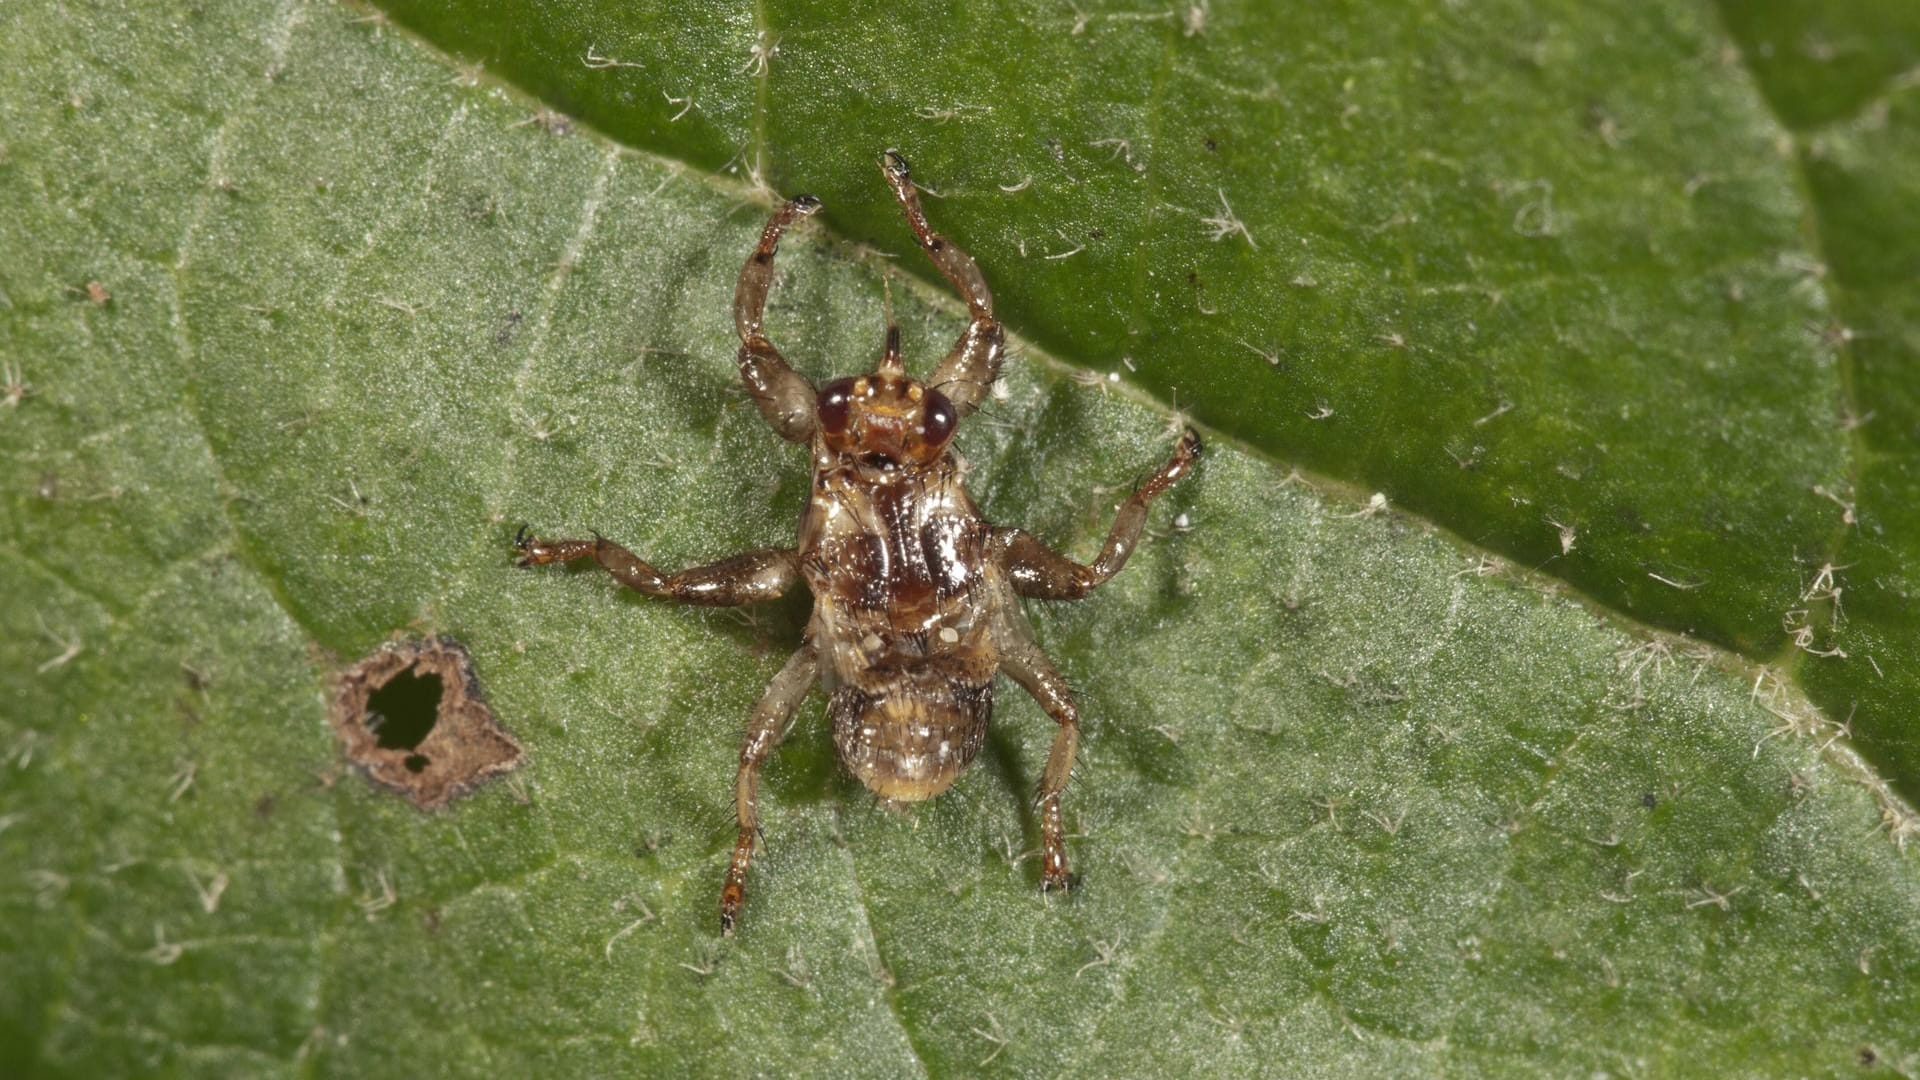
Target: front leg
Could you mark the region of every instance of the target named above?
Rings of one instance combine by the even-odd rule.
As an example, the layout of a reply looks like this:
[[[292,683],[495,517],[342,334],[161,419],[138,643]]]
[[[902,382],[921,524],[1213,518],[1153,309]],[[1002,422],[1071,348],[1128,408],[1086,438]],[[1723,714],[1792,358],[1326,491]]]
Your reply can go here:
[[[1172,458],[1135,490],[1121,506],[1100,555],[1090,564],[1081,564],[1054,551],[1032,535],[1020,529],[996,529],[992,537],[990,550],[1020,596],[1047,599],[1080,599],[1114,576],[1125,564],[1138,541],[1151,501],[1191,470],[1201,453],[1201,441],[1190,428],[1183,436]]]
[[[881,161],[883,172],[918,243],[967,304],[972,320],[928,379],[928,385],[944,394],[961,419],[974,413],[985,400],[999,374],[1004,354],[1004,330],[991,311],[994,298],[975,260],[946,237],[933,231],[927,223],[906,160],[894,151],[886,151]]]
[[[521,553],[516,565],[524,567],[592,558],[624,585],[646,594],[703,606],[735,606],[772,600],[781,596],[799,576],[799,563],[795,549],[762,549],[739,554],[710,564],[665,575],[621,545],[597,536],[594,540],[543,540],[530,535],[524,525],[514,543]]]
[[[816,391],[810,382],[793,370],[765,333],[763,324],[765,304],[773,279],[773,262],[781,236],[791,224],[818,211],[821,203],[811,195],[801,195],[777,208],[765,227],[760,241],[742,268],[737,284],[734,305],[735,322],[742,344],[739,354],[739,371],[744,384],[766,421],[784,438],[796,442],[805,442],[814,432]]]

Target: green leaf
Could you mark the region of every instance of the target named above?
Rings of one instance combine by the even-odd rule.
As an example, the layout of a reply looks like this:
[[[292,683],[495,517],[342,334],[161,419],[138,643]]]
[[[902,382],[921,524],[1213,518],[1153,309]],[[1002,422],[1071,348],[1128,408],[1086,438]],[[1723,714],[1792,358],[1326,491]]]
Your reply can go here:
[[[1826,712],[1851,718],[1858,748],[1911,798],[1920,797],[1920,665],[1920,454],[1920,219],[1912,211],[1920,169],[1920,15],[1886,2],[1422,2],[1399,4],[964,5],[921,19],[873,5],[770,2],[638,16],[621,0],[569,3],[382,0],[396,19],[630,145],[825,198],[828,221],[844,235],[904,254],[904,234],[867,161],[874,147],[901,147],[933,186],[943,227],[987,263],[1009,323],[1063,359],[1126,376],[1259,450],[1358,484],[1639,619],[1733,648],[1802,681]]]
[[[9,1074],[740,1074],[1839,1073],[1867,1061],[1920,1069],[1920,901],[1911,812],[1843,736],[1852,694],[1868,709],[1911,702],[1898,591],[1911,566],[1895,513],[1913,402],[1895,384],[1914,309],[1893,284],[1910,215],[1826,233],[1826,277],[1809,275],[1792,164],[1750,149],[1779,135],[1709,14],[1660,7],[1320,13],[1292,28],[1217,9],[1194,38],[1161,11],[972,23],[956,12],[908,63],[893,11],[784,23],[766,81],[743,74],[756,27],[744,17],[654,27],[484,19],[508,74],[625,141],[533,119],[537,106],[360,10],[301,2],[161,3],[8,9],[0,46],[0,457],[6,476],[0,581],[0,1061]],[[906,252],[871,159],[889,141],[911,151],[940,226],[974,248],[1023,340],[1001,401],[960,433],[986,513],[1088,555],[1124,487],[1168,452],[1168,410],[1100,372],[1120,357],[1215,425],[1204,466],[1162,501],[1128,570],[1086,603],[1032,607],[1039,638],[1079,690],[1089,727],[1067,807],[1082,890],[1048,906],[1038,893],[1028,795],[1052,731],[1035,706],[1006,685],[988,751],[952,794],[897,815],[836,770],[815,698],[767,773],[767,835],[738,937],[716,933],[740,721],[800,634],[806,598],[743,613],[688,610],[618,592],[603,574],[513,570],[513,526],[603,531],[668,566],[788,540],[808,477],[734,386],[729,294],[767,205],[719,167],[741,141],[782,188],[817,186],[837,215],[786,244],[769,324],[812,377],[864,368],[879,347],[887,281],[918,371],[958,332],[960,309],[913,261],[881,259],[861,239]],[[331,676],[394,636],[461,640],[497,715],[528,752],[519,771],[431,814],[345,768],[327,716]],[[1889,208],[1910,177],[1912,91],[1889,91],[1886,123],[1799,134],[1811,190],[1854,184]],[[1849,653],[1762,668],[1710,641],[1766,652],[1817,568],[1794,551],[1857,554],[1839,630],[1814,603],[1815,646]],[[1516,235],[1525,196],[1485,182],[1550,180],[1560,233]],[[1485,399],[1484,466],[1430,461]],[[1821,360],[1827,304],[1886,320]],[[1715,178],[1683,206],[1648,184],[1705,159]],[[1553,579],[1493,556],[1563,546],[1551,517],[1574,530]],[[1218,188],[1260,246],[1203,233]],[[1857,530],[1805,489],[1856,478]],[[1831,423],[1842,383],[1881,412],[1848,434]],[[1698,574],[1700,589],[1648,593],[1637,573]],[[655,91],[684,83],[695,107],[675,123]],[[1847,679],[1873,655],[1887,676],[1877,698]],[[1505,303],[1464,295],[1422,287],[1499,281]],[[1146,177],[1090,143],[1125,136]],[[1156,105],[1117,90],[1164,69]],[[1699,298],[1738,282],[1745,298],[1702,315]],[[1557,481],[1554,439],[1589,447]],[[1744,42],[1796,24],[1731,19]],[[584,73],[608,109],[566,98]],[[1617,611],[1700,632],[1659,634]]]

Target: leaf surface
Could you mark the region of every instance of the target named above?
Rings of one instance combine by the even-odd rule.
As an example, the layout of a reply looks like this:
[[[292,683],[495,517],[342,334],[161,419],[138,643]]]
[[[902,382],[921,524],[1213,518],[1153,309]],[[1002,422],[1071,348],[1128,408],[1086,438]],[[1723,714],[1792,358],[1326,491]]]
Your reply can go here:
[[[688,78],[712,147],[656,145],[596,114],[609,138],[528,121],[537,107],[357,9],[295,1],[10,10],[0,64],[0,352],[20,393],[0,415],[6,486],[0,646],[0,1063],[26,1074],[1056,1074],[1596,1072],[1776,1075],[1919,1064],[1920,902],[1905,808],[1796,684],[1834,666],[1768,672],[1704,640],[1771,641],[1718,595],[1645,615],[1700,623],[1701,639],[1657,634],[1467,543],[1511,551],[1492,497],[1461,494],[1507,472],[1416,466],[1422,428],[1305,427],[1287,386],[1409,417],[1455,410],[1464,391],[1436,370],[1472,320],[1501,351],[1476,358],[1540,454],[1545,423],[1500,382],[1564,395],[1563,423],[1594,423],[1560,362],[1518,366],[1551,328],[1587,349],[1595,393],[1629,377],[1574,283],[1532,285],[1475,315],[1430,307],[1448,336],[1378,357],[1372,384],[1328,333],[1364,336],[1415,296],[1424,243],[1377,264],[1376,237],[1315,263],[1316,288],[1278,283],[1265,252],[1315,248],[1279,231],[1286,184],[1246,173],[1248,245],[1137,196],[1206,189],[1204,146],[1140,172],[1067,145],[1085,179],[996,194],[1002,150],[944,157],[934,136],[977,120],[924,118],[913,153],[939,225],[974,248],[1025,339],[999,402],[960,435],[986,513],[1090,556],[1123,489],[1168,452],[1168,412],[1120,382],[1074,377],[1120,355],[1215,426],[1204,467],[1163,500],[1129,569],[1086,603],[1032,607],[1039,637],[1080,692],[1089,727],[1068,808],[1081,891],[1048,907],[1038,894],[1028,798],[1052,728],[1008,685],[984,759],[952,793],[904,815],[881,810],[835,768],[816,696],[767,774],[768,831],[739,937],[715,933],[741,720],[800,635],[805,597],[749,613],[692,611],[617,592],[602,574],[512,570],[513,527],[602,531],[670,567],[789,539],[807,474],[734,388],[729,296],[766,206],[709,158],[760,124],[784,189],[814,154],[837,218],[788,241],[769,320],[794,362],[817,379],[865,366],[879,347],[886,280],[920,371],[961,326],[953,299],[857,241],[904,247],[867,152],[891,115],[781,86],[810,39],[785,28],[766,84],[743,74],[752,22],[693,22],[709,43],[638,59],[645,28],[592,42],[605,80]],[[329,675],[399,633],[464,641],[495,710],[529,752],[521,771],[428,815],[344,767],[327,716]],[[1807,483],[1844,473],[1854,434],[1831,434],[1833,364],[1790,364],[1828,288],[1777,257],[1799,243],[1796,193],[1727,165],[1726,233],[1763,238],[1724,252],[1761,379],[1723,377],[1804,436],[1774,440]],[[1040,88],[1079,78],[1074,96],[994,97],[1087,134],[1136,114],[1079,118],[1057,104],[1122,100],[1094,83],[1132,42],[1165,67],[1159,131],[1190,132],[1193,76],[1264,93],[1223,9],[1194,37],[1154,12],[1005,41],[948,26],[983,80],[1011,49]],[[1491,275],[1562,257],[1577,235],[1520,237],[1471,178],[1444,196],[1410,148],[1398,193],[1461,202],[1490,225],[1452,223]],[[1283,365],[1217,350],[1180,259],[1193,260],[1206,301],[1299,316]],[[1354,66],[1327,54],[1296,66],[1411,129],[1422,64]],[[838,86],[896,94],[877,17],[842,35]],[[1693,384],[1649,390],[1651,443],[1610,433],[1610,455],[1656,461]],[[1834,505],[1779,493],[1769,544],[1834,536]],[[1778,474],[1732,455],[1657,482],[1774,492]],[[1555,206],[1627,215],[1635,190],[1593,150],[1595,204],[1556,179]],[[1428,24],[1382,25],[1342,14],[1356,55],[1419,53]],[[1699,567],[1771,604],[1800,594],[1801,580],[1750,577],[1730,541]],[[1328,243],[1379,197],[1303,197],[1293,203]],[[1628,276],[1611,331],[1650,333],[1653,279]],[[1772,121],[1702,56],[1708,107]],[[1639,549],[1582,520],[1574,548],[1624,567]],[[1847,592],[1849,625],[1897,640],[1898,622]],[[1661,9],[1680,54],[1720,32]],[[1639,236],[1606,240],[1634,265],[1665,266]],[[1281,137],[1221,114],[1222,138]],[[1724,412],[1728,440],[1758,439],[1746,413]],[[799,99],[831,125],[775,108]],[[961,61],[912,70],[958,80]]]
[[[767,3],[635,17],[628,4],[385,0],[383,8],[430,39],[636,147],[824,198],[835,229],[894,254],[912,250],[867,160],[878,147],[900,147],[936,192],[943,227],[988,263],[1009,324],[1074,364],[1124,375],[1265,453],[1360,485],[1640,620],[1724,645],[1789,673],[1832,715],[1851,716],[1857,745],[1911,799],[1920,795],[1920,665],[1920,519],[1920,331],[1915,177],[1920,175],[1920,23],[1882,2],[1423,2],[1396,4],[966,5],[919,19],[875,3]]]

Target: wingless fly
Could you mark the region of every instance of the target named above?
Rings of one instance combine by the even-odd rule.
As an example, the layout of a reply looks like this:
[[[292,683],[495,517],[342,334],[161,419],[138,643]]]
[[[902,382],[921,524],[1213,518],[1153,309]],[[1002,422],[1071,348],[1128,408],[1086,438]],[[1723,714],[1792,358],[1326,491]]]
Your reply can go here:
[[[903,370],[898,327],[890,324],[877,369],[817,389],[791,368],[763,331],[763,316],[779,240],[790,224],[819,210],[819,199],[799,195],[776,210],[740,274],[734,301],[741,378],[762,415],[781,437],[811,447],[813,483],[795,546],[754,551],[667,575],[607,539],[546,540],[522,532],[517,542],[522,567],[592,558],[623,584],[646,594],[699,605],[740,605],[773,600],[804,578],[815,600],[805,638],[755,706],[740,753],[736,788],[737,838],[720,896],[722,931],[730,933],[744,904],[747,872],[759,830],[760,771],[816,680],[828,693],[833,739],[842,765],[881,798],[906,803],[930,798],[949,788],[985,743],[996,673],[1003,671],[1030,694],[1059,726],[1038,789],[1043,891],[1069,886],[1061,798],[1076,756],[1080,718],[1067,684],[1037,644],[1018,598],[1081,599],[1122,569],[1141,535],[1150,502],[1192,469],[1202,449],[1196,434],[1186,430],[1173,455],[1123,502],[1098,558],[1084,565],[1057,553],[1023,529],[990,526],[972,503],[949,445],[958,423],[981,406],[1001,368],[1005,339],[976,261],[927,225],[906,161],[889,151],[881,168],[920,246],[967,303],[971,322],[925,383]]]

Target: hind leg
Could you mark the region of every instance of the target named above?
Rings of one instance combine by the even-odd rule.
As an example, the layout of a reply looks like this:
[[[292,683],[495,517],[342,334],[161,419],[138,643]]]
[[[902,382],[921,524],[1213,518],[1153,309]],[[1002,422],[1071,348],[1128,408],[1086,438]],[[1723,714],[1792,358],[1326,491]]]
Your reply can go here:
[[[818,674],[817,656],[810,640],[797,650],[766,688],[754,711],[740,751],[736,789],[737,839],[720,896],[722,934],[731,934],[744,902],[746,876],[759,830],[759,783],[764,762],[784,736],[794,712],[812,686]]]
[[[1069,686],[1023,626],[1001,636],[1013,639],[1000,642],[1002,670],[1035,699],[1037,703],[1059,725],[1036,793],[1042,840],[1041,884],[1043,891],[1067,890],[1071,884],[1065,850],[1065,834],[1061,800],[1073,767],[1079,735],[1079,714]]]

